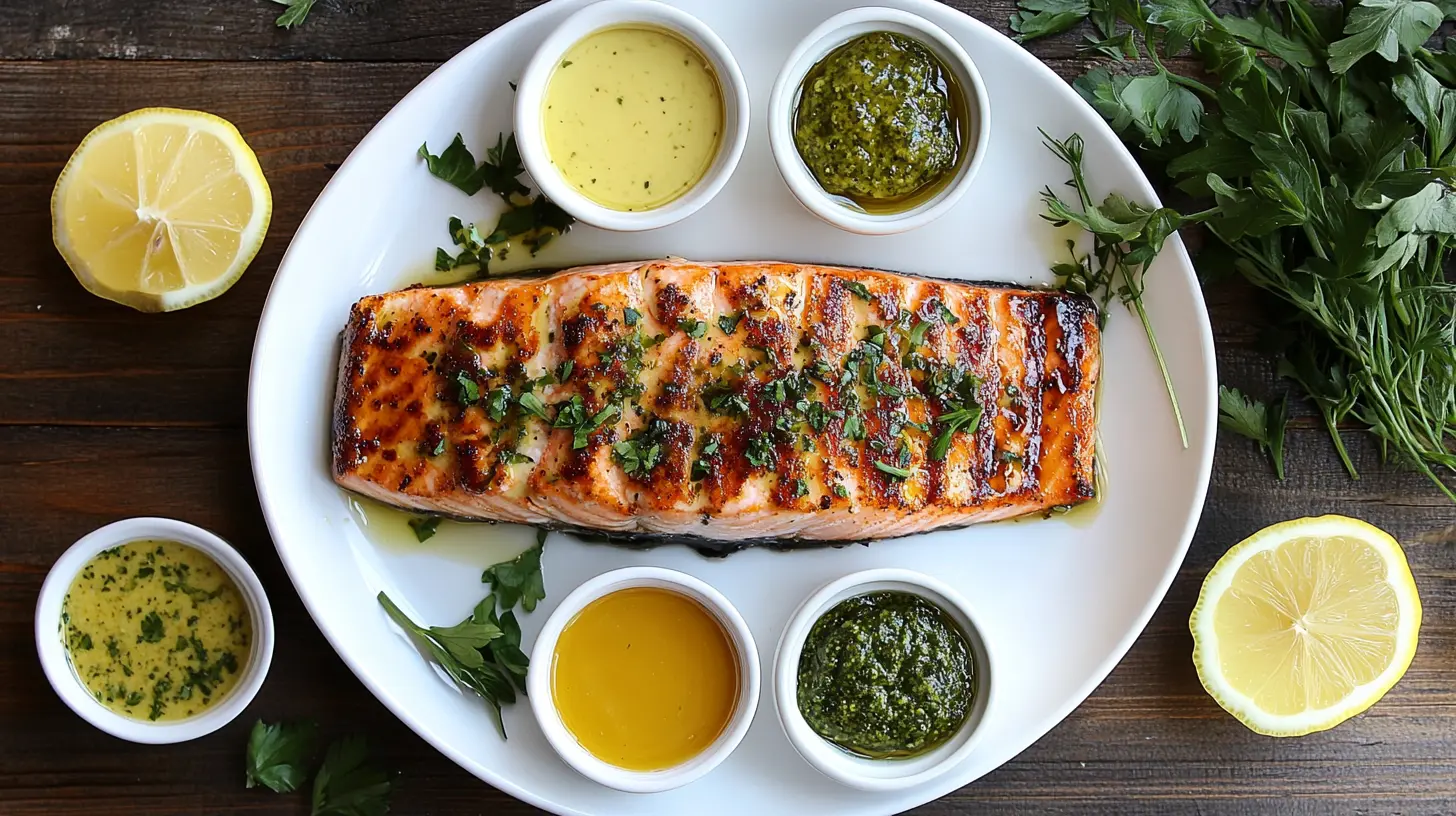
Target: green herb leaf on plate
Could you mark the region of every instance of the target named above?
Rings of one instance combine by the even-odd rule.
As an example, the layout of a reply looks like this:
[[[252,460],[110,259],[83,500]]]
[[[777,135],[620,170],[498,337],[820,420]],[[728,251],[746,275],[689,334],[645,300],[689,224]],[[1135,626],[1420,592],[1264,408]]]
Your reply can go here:
[[[471,617],[451,627],[442,627],[432,626],[428,628],[428,636],[464,666],[471,668],[479,668],[483,662],[480,651],[492,641],[502,635],[499,627],[487,621],[481,621]]]
[[[453,185],[468,195],[474,195],[484,187],[488,187],[499,195],[509,204],[513,205],[512,197],[529,195],[530,190],[517,179],[524,170],[513,134],[508,138],[503,134],[499,135],[496,146],[487,150],[487,160],[478,166],[473,155],[465,145],[462,137],[459,133],[439,156],[430,154],[427,144],[422,144],[416,154],[425,161],[431,174]]]
[[[429,171],[433,175],[453,185],[468,195],[474,195],[484,186],[485,180],[484,172],[476,164],[474,157],[465,145],[462,136],[458,133],[443,152],[437,156],[430,153],[427,144],[422,143],[416,154],[424,160]]]
[[[487,159],[479,170],[485,185],[509,204],[513,203],[512,196],[528,196],[531,190],[519,181],[519,176],[524,173],[524,167],[513,132],[508,136],[502,133],[498,137],[496,145],[487,149]]]
[[[1166,242],[1180,227],[1206,220],[1218,212],[1212,209],[1184,216],[1168,208],[1151,209],[1130,201],[1117,194],[1109,194],[1100,206],[1094,205],[1083,171],[1084,142],[1078,133],[1059,142],[1042,131],[1047,147],[1067,164],[1073,178],[1066,183],[1076,192],[1075,202],[1065,202],[1049,187],[1041,193],[1048,211],[1043,217],[1057,226],[1073,223],[1092,233],[1094,248],[1089,255],[1079,256],[1070,242],[1071,262],[1053,269],[1062,277],[1062,287],[1097,299],[1105,322],[1108,306],[1114,295],[1138,316],[1160,371],[1184,449],[1188,446],[1187,432],[1168,368],[1143,301],[1144,274]]]
[[[442,519],[438,516],[427,516],[409,518],[408,524],[415,534],[418,541],[423,542],[434,536]]]
[[[491,649],[493,644],[505,636],[505,632],[494,618],[494,598],[490,597],[479,605],[473,615],[453,628],[421,627],[403,613],[388,597],[386,593],[380,592],[377,599],[393,621],[423,645],[435,663],[460,686],[476,693],[489,704],[493,719],[502,738],[506,737],[500,707],[516,700],[514,688],[498,667]]]
[[[489,584],[502,610],[509,611],[519,604],[527,613],[535,610],[537,603],[545,597],[544,581],[541,569],[541,559],[544,549],[543,537],[538,537],[537,542],[512,560],[499,563],[485,570],[481,582]]]

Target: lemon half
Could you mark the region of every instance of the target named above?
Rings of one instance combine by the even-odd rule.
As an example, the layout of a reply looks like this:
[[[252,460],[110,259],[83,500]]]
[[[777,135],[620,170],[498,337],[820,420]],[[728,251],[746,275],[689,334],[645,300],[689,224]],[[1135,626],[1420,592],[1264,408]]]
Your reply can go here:
[[[1403,676],[1415,653],[1422,612],[1416,587],[1401,546],[1386,532],[1357,519],[1330,515],[1278,523],[1255,534],[1226,553],[1207,575],[1189,622],[1194,641],[1194,662],[1204,687],[1223,708],[1257,733],[1272,736],[1297,736],[1328,729],[1371,707]]]
[[[148,312],[171,311],[215,298],[237,281],[262,244],[271,215],[271,193],[255,155],[233,124],[206,112],[147,107],[103,123],[85,137],[60,174],[51,201],[54,243],[81,284],[93,294]]]

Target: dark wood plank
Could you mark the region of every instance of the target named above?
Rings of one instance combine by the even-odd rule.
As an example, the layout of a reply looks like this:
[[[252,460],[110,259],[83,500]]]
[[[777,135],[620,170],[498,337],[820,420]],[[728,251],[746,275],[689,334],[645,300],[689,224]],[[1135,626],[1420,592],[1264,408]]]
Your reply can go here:
[[[43,3],[9,0],[0,4],[0,59],[80,60],[85,59],[162,59],[442,61],[522,12],[540,5],[543,0],[489,0],[463,5],[453,0],[321,0],[304,26],[286,31],[273,25],[281,8],[265,0],[239,0],[201,5],[183,0],[151,0],[141,13],[131,0],[69,0]],[[1014,5],[1012,0],[953,0],[948,4],[1005,33]],[[1033,52],[1042,57],[1072,57],[1083,34],[1071,32],[1033,43]]]

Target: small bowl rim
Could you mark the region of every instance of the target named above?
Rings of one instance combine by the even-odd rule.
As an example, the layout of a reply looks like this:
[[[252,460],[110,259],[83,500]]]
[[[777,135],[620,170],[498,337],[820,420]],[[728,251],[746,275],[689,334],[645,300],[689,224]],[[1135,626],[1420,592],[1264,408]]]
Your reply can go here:
[[[812,767],[839,783],[862,790],[880,792],[899,790],[921,784],[952,769],[973,753],[983,732],[983,725],[994,700],[996,684],[991,649],[973,609],[960,594],[946,584],[920,572],[899,568],[876,568],[848,574],[818,587],[792,614],[782,634],[776,653],[774,672],[775,705],[782,728],[794,748]],[[797,672],[802,649],[812,625],[835,605],[849,598],[880,590],[910,592],[936,604],[954,619],[966,636],[976,665],[976,698],[964,724],[944,744],[915,758],[878,760],[855,756],[828,742],[810,727],[797,707]]]
[[[716,767],[734,751],[748,731],[756,714],[761,685],[759,657],[751,630],[734,605],[714,587],[689,574],[662,567],[641,566],[616,569],[590,579],[567,595],[546,621],[531,651],[530,662],[534,669],[527,677],[528,698],[536,719],[552,748],[572,769],[603,785],[630,793],[654,793],[674,789],[701,778]],[[716,617],[733,642],[739,661],[739,702],[728,724],[712,745],[680,765],[657,771],[634,771],[615,766],[590,754],[567,730],[553,702],[551,679],[555,646],[566,625],[590,603],[615,591],[649,585],[675,591],[697,601]]]
[[[673,224],[697,212],[719,193],[736,170],[748,139],[751,103],[746,82],[733,53],[713,29],[690,13],[654,0],[598,0],[569,15],[538,47],[517,84],[514,120],[517,143],[525,168],[545,196],[582,222],[607,230],[631,232],[654,229]],[[724,123],[717,154],[702,178],[684,194],[656,208],[631,212],[615,210],[594,202],[573,188],[552,163],[544,141],[541,108],[548,82],[563,54],[582,39],[600,30],[634,24],[665,29],[681,37],[698,49],[715,71],[723,101]]]
[[[782,178],[803,206],[823,221],[847,231],[868,235],[888,235],[912,230],[934,221],[955,206],[973,182],[987,155],[991,125],[991,109],[987,90],[977,66],[959,42],[939,26],[912,12],[877,5],[851,9],[829,17],[800,41],[783,64],[773,85],[767,112],[769,142],[774,159]],[[954,178],[931,198],[904,212],[879,214],[856,211],[839,202],[823,189],[799,154],[792,135],[793,110],[803,78],[826,54],[857,36],[883,30],[906,34],[929,48],[959,80],[976,129]]]
[[[274,649],[275,630],[271,607],[259,578],[239,552],[219,536],[195,525],[169,518],[139,517],[113,522],[95,530],[75,542],[55,561],[42,585],[35,611],[36,647],[43,670],[54,691],[71,710],[98,729],[121,739],[144,744],[168,744],[188,741],[212,733],[235,719],[251,703],[268,673]],[[236,584],[252,617],[253,641],[248,660],[232,691],[211,707],[187,719],[167,722],[153,722],[131,718],[110,710],[93,698],[71,666],[60,623],[64,599],[74,578],[95,555],[107,549],[146,539],[175,541],[203,552],[222,568]]]

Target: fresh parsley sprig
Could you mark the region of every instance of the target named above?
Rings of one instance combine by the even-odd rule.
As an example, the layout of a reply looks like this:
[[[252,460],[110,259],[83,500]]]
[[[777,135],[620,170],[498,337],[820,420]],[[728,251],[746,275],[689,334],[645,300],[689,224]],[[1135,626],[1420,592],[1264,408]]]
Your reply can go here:
[[[546,534],[544,530],[537,530],[536,543],[511,561],[501,562],[485,570],[482,576],[482,582],[490,585],[502,611],[509,612],[518,605],[527,612],[532,612],[545,596],[541,562]]]
[[[469,617],[452,627],[419,626],[395,605],[383,591],[379,593],[378,600],[392,620],[424,646],[431,658],[459,685],[476,693],[486,701],[501,738],[506,738],[501,709],[525,694],[525,682],[529,661],[521,648],[521,630],[514,613],[517,604],[529,613],[545,595],[540,565],[545,533],[538,531],[536,544],[513,560],[497,564],[485,570],[481,579],[493,589],[475,608]]]
[[[1277,479],[1285,479],[1283,452],[1285,432],[1288,421],[1287,399],[1283,397],[1270,404],[1248,398],[1237,389],[1220,385],[1218,391],[1219,413],[1219,425],[1254,441],[1269,457],[1274,467]]]
[[[1189,445],[1186,428],[1168,368],[1143,301],[1145,271],[1160,252],[1165,241],[1181,227],[1207,218],[1211,211],[1184,216],[1167,207],[1150,209],[1114,193],[1107,196],[1101,205],[1094,205],[1083,171],[1084,143],[1079,133],[1060,141],[1041,131],[1047,147],[1070,168],[1071,178],[1066,184],[1074,190],[1077,198],[1072,204],[1062,200],[1049,186],[1042,194],[1047,210],[1043,217],[1057,227],[1075,224],[1092,235],[1092,253],[1079,256],[1075,242],[1069,242],[1070,261],[1053,267],[1064,289],[1089,295],[1099,302],[1101,322],[1106,323],[1108,305],[1115,296],[1139,317],[1163,380],[1184,449]]]

